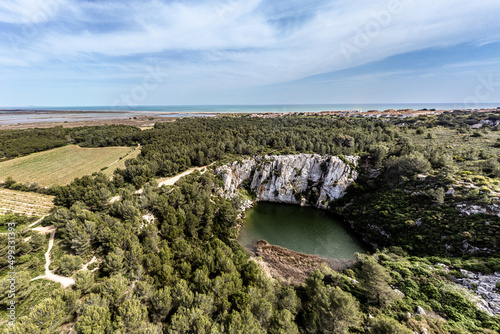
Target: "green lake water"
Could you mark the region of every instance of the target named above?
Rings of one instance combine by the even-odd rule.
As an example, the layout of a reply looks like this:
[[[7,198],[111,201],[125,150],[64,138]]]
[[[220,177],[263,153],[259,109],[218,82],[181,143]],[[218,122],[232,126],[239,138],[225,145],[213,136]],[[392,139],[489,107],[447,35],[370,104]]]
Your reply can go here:
[[[353,259],[355,252],[367,252],[367,247],[361,239],[354,234],[348,225],[336,219],[327,211],[309,207],[276,203],[260,202],[246,212],[246,218],[238,241],[243,247],[250,249],[255,241],[264,239],[271,244],[281,246],[294,251],[338,259]]]

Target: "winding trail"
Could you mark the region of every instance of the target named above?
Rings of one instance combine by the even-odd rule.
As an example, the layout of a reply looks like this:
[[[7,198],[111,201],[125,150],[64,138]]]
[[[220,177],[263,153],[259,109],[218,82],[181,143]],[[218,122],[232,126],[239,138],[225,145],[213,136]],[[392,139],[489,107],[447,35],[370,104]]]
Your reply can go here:
[[[129,155],[134,152],[141,147],[140,143],[138,143],[138,146],[134,148],[124,156],[118,159],[105,167],[109,167],[108,168],[110,167],[121,160],[126,158]]]
[[[41,217],[41,218],[27,226],[26,229],[32,228],[34,226],[40,223],[44,218],[48,216],[49,215],[45,215]],[[28,241],[31,237],[27,237],[29,238],[24,239],[24,241]],[[4,233],[0,233],[1,234],[7,234],[7,232],[2,232]],[[33,228],[33,230],[37,230],[39,228]]]
[[[49,269],[51,262],[50,256],[50,252],[52,248],[54,243],[54,239],[56,228],[52,225],[46,231],[50,233],[50,236],[48,249],[44,256],[46,261],[45,266],[45,275],[36,277],[31,280],[43,279],[47,279],[61,284],[65,287],[68,287],[74,284],[75,282],[73,278],[56,275]]]
[[[46,279],[62,284],[65,288],[75,284],[75,280],[71,277],[67,277],[54,274],[49,268],[51,263],[50,252],[53,246],[56,229],[54,225],[46,227],[39,227],[32,229],[43,234],[50,234],[48,250],[45,254],[45,275],[36,277],[31,280]],[[166,185],[173,185],[181,178],[192,173],[197,170],[201,170],[202,175],[210,165],[207,166],[191,168],[175,176],[168,178],[159,180],[159,187]],[[77,271],[88,270],[89,265],[97,261],[95,255],[88,263],[84,265]],[[110,203],[120,200],[121,196],[116,196],[110,199]],[[45,216],[28,226],[29,227],[34,226],[42,221]],[[140,189],[135,193],[141,194],[144,189]],[[93,272],[99,268],[96,268],[90,271]]]
[[[95,256],[86,264],[82,265],[82,268],[79,270],[78,271],[88,270],[88,266],[93,263],[96,262],[97,262],[97,258]],[[97,267],[91,270],[89,271],[93,272],[98,269]]]
[[[49,215],[45,215],[43,216],[39,219],[31,224],[27,226],[27,228],[31,228],[41,222],[44,218],[48,216]]]
[[[191,168],[173,177],[168,178],[164,179],[160,179],[159,182],[158,187],[160,187],[164,185],[174,185],[179,179],[192,173],[197,170],[200,170],[202,174],[205,172],[210,165],[205,165],[207,166],[197,167]]]
[[[47,279],[61,284],[65,287],[68,287],[76,283],[73,278],[54,274],[49,268],[51,263],[50,252],[53,246],[56,229],[53,224],[52,226],[35,228],[32,230],[36,230],[43,234],[50,234],[49,244],[47,252],[45,254],[45,261],[46,259],[45,268],[45,275],[36,277],[30,280]],[[99,260],[94,256],[89,262],[83,265],[81,269],[76,271],[88,270],[88,266],[93,263]],[[94,272],[100,268],[97,267],[89,271]]]
[[[195,167],[188,169],[185,171],[172,177],[166,178],[161,178],[156,180],[160,183],[158,183],[158,187],[160,187],[164,185],[173,185],[183,177],[188,175],[198,170],[202,172],[200,173],[202,174],[207,171],[207,168],[213,164],[212,162],[212,164],[200,167]],[[111,203],[120,199],[120,196],[116,196],[110,199],[110,203]],[[142,194],[143,190],[143,187],[135,192],[137,194]]]

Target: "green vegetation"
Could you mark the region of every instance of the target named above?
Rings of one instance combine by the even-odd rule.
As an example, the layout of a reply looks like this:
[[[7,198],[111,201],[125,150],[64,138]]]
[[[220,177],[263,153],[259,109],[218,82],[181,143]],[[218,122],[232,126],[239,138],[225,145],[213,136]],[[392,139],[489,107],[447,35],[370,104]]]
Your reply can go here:
[[[5,177],[0,177],[0,181],[6,181],[7,175],[18,182],[10,186],[11,189],[23,189],[23,183],[27,183],[29,188],[34,183],[40,186],[61,185],[67,184],[77,177],[91,174],[105,168],[105,174],[111,174],[115,169],[124,164],[121,160],[133,150],[128,147],[84,148],[74,145],[70,145],[2,162],[0,162],[0,174]],[[134,152],[134,157],[139,154]]]
[[[126,161],[129,159],[134,159],[138,157],[141,152],[140,148],[136,148],[131,151],[130,150],[124,155],[119,157],[117,161],[113,163],[113,165],[101,168],[101,170],[104,174],[108,176],[112,176],[115,170],[120,169],[124,169],[126,166]]]
[[[93,127],[64,128],[61,126],[45,129],[5,130],[0,130],[0,160],[9,159],[28,154],[42,151],[71,144],[76,144],[83,147],[125,146],[132,146],[136,144],[137,140],[136,136],[141,130],[135,127],[122,125],[103,125],[105,126]]]
[[[74,271],[81,268],[83,262],[81,257],[77,256],[68,255],[64,255],[58,262],[59,270],[58,270],[61,275],[67,276],[71,276]]]
[[[483,126],[483,137],[470,139],[470,125],[483,121],[497,122],[499,114],[455,113],[435,116],[401,120],[376,120],[371,119],[287,116],[273,119],[253,119],[241,117],[194,118],[159,124],[152,130],[143,131],[142,154],[136,159],[128,160],[125,170],[116,170],[112,183],[100,176],[75,180],[71,185],[56,190],[56,203],[68,207],[80,200],[93,207],[101,207],[111,195],[128,183],[138,188],[153,178],[170,176],[193,166],[200,166],[235,155],[308,152],[338,155],[361,155],[365,166],[378,169],[383,175],[374,179],[367,178],[366,167],[351,194],[333,205],[336,211],[350,219],[368,241],[381,246],[402,245],[407,251],[432,255],[462,255],[469,252],[461,246],[465,240],[471,247],[486,248],[490,251],[495,248],[499,222],[498,217],[488,215],[489,225],[479,224],[486,217],[479,215],[460,215],[455,206],[480,201],[486,205],[500,192],[500,182],[495,178],[500,169],[498,157],[500,150],[493,147],[499,134],[494,127]],[[436,239],[441,232],[450,233],[450,241],[432,243],[427,248],[427,241]],[[408,234],[405,222],[414,221],[418,233]],[[436,139],[425,142],[419,137],[431,131]],[[444,195],[450,187],[454,189],[455,196]],[[418,129],[425,129],[420,136],[415,133]],[[476,233],[471,233],[470,226],[475,226]],[[344,206],[351,200],[352,205]],[[486,255],[478,251],[477,255]],[[373,212],[379,213],[375,218]]]
[[[500,227],[500,218],[482,213],[466,215],[457,210],[458,205],[492,205],[498,195],[498,129],[486,122],[478,137],[469,127],[473,124],[500,119],[498,114],[455,113],[404,120],[288,116],[265,120],[240,117],[193,118],[157,125],[151,130],[110,133],[103,145],[118,144],[119,138],[140,142],[142,153],[114,172],[112,180],[102,173],[78,178],[68,185],[54,188],[56,210],[42,222],[57,228],[53,268],[68,276],[95,255],[99,259],[96,272],[80,271],[74,275],[75,285],[65,290],[44,280],[29,281],[44,265],[33,260],[43,253],[45,240],[29,231],[20,232],[15,257],[31,256],[24,264],[16,264],[21,272],[20,283],[24,288],[16,297],[20,312],[12,333],[59,333],[62,325],[76,321],[72,329],[77,333],[302,333],[409,333],[424,331],[438,333],[495,333],[500,331],[500,319],[481,311],[452,280],[464,269],[489,273],[500,270],[497,241]],[[233,156],[296,152],[361,156],[360,177],[346,197],[331,204],[333,209],[350,220],[365,239],[378,246],[374,255],[361,255],[352,267],[341,272],[325,269],[314,273],[301,285],[285,286],[267,277],[235,240],[240,222],[238,201],[220,198],[221,180],[211,172],[190,174],[173,186],[156,187],[155,178],[171,176],[192,166],[201,166]],[[101,128],[83,128],[81,141],[95,146]],[[7,235],[0,235],[2,256],[7,252]],[[1,301],[5,304],[6,282],[1,281]],[[9,146],[11,155],[25,154]],[[8,263],[1,263],[2,274],[6,275]],[[149,222],[142,217],[151,213],[155,219]],[[108,199],[119,194],[120,199],[110,204]],[[436,263],[445,263],[448,271]],[[141,195],[134,192],[143,187]]]
[[[8,214],[4,215],[0,215],[0,233],[7,233],[8,231],[9,224],[15,224],[15,227],[20,230],[24,229],[25,227],[36,220],[36,217],[28,217],[23,215],[17,214]]]

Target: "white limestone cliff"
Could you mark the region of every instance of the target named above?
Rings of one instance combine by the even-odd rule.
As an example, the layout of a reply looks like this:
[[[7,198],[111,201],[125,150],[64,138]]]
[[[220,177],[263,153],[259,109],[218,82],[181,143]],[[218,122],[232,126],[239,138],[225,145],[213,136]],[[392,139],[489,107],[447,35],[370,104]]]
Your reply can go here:
[[[349,156],[342,158],[335,156],[323,156],[315,154],[299,154],[297,155],[286,155],[258,156],[218,167],[215,174],[221,175],[224,185],[223,197],[230,198],[235,196],[239,188],[245,184],[256,196],[256,201],[263,201],[287,203],[303,205],[311,205],[318,208],[327,209],[331,200],[342,197],[349,186],[354,182],[358,175],[354,167],[358,164],[359,157]]]

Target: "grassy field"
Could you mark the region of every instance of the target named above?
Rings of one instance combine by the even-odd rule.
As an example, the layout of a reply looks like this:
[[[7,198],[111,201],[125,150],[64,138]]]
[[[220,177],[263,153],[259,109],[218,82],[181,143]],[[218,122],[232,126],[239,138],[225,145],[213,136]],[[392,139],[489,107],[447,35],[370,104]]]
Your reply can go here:
[[[74,145],[70,145],[54,149],[29,155],[0,163],[0,181],[4,181],[8,176],[12,177],[15,181],[23,183],[37,183],[42,186],[59,185],[64,185],[70,183],[74,178],[89,175],[102,169],[109,175],[117,168],[123,166],[125,159],[139,154],[140,149],[133,149],[126,147],[84,148]]]
[[[38,216],[40,217],[46,215],[53,206],[53,196],[46,195],[29,192],[23,192],[4,189],[0,188],[0,214],[5,214],[10,212],[15,213],[21,213],[30,216]]]
[[[125,167],[125,161],[128,159],[135,158],[140,154],[141,150],[139,149],[135,149],[135,150],[131,152],[124,158],[120,159],[110,166],[104,170],[103,171],[104,174],[110,176],[113,174],[114,170],[119,169],[117,168],[124,169]]]

